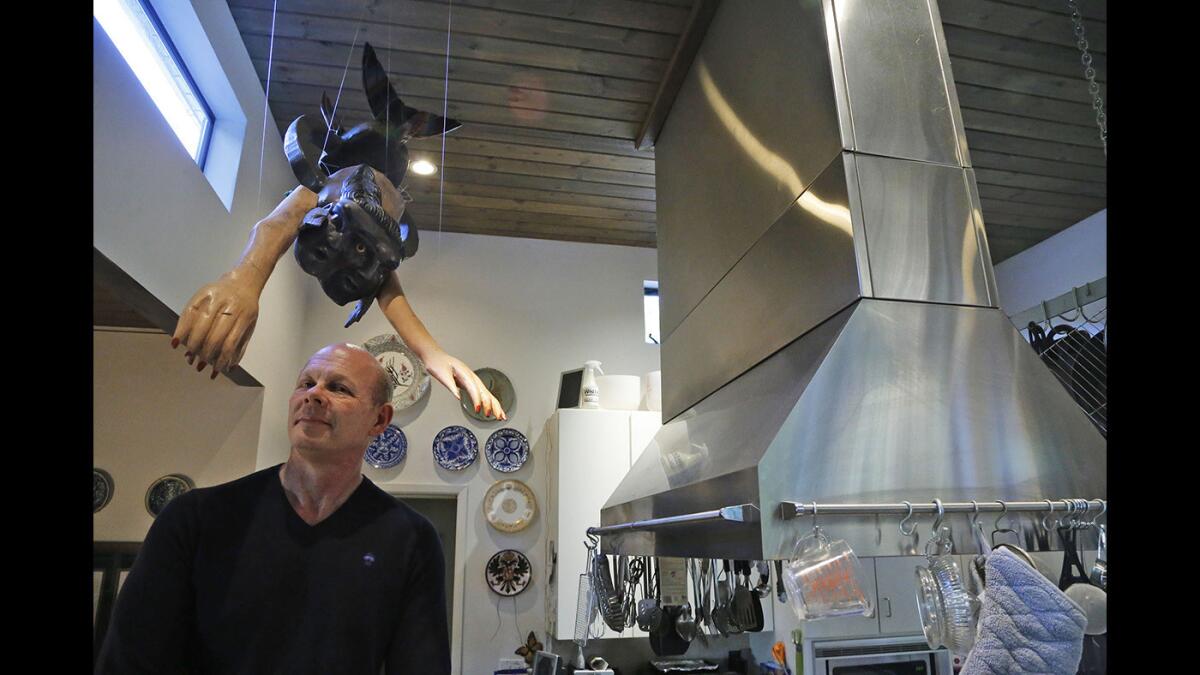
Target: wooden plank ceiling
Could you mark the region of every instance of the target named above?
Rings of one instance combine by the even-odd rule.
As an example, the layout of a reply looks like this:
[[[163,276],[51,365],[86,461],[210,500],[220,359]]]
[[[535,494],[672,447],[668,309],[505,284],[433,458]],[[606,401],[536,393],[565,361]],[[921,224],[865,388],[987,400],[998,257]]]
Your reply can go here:
[[[409,173],[410,210],[423,230],[436,229],[441,209],[441,230],[640,246],[655,246],[654,150],[636,150],[633,146],[688,21],[693,0],[454,0],[450,17],[448,88],[446,78],[447,4],[441,0],[279,0],[271,49],[273,0],[227,0],[265,88],[270,61],[270,107],[281,132],[300,114],[315,114],[322,92],[335,96],[345,74],[337,113],[347,124],[369,119],[359,68],[362,42],[371,42],[407,105],[440,113],[443,107],[464,126],[444,139],[438,138],[411,141],[412,158],[427,157],[442,170],[429,178]],[[1105,162],[1065,3],[1054,0],[939,0],[994,261],[999,262],[1105,207]],[[1106,3],[1080,0],[1102,95],[1106,95]]]

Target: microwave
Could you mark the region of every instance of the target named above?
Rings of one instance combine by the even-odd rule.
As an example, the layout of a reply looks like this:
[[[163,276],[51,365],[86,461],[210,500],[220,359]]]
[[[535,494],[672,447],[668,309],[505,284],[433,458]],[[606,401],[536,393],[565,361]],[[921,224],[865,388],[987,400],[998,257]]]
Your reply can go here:
[[[806,646],[806,667],[803,675],[953,675],[954,659],[947,649],[931,649],[923,636],[900,636],[893,637],[831,641],[814,641]]]

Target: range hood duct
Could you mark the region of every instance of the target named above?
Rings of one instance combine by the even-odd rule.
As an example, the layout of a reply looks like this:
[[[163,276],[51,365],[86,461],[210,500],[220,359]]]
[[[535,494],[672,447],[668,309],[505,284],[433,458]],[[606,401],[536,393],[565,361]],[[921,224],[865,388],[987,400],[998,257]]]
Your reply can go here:
[[[664,424],[603,508],[601,526],[705,512],[741,504],[757,505],[760,516],[741,523],[705,521],[603,536],[604,550],[636,555],[754,559],[787,558],[794,537],[812,527],[812,518],[784,520],[780,502],[856,503],[1106,498],[1106,442],[999,309],[993,271],[938,10],[934,0],[763,0],[721,4],[656,143]],[[925,522],[917,540],[898,534],[898,519],[831,516],[821,524],[865,556],[911,555],[930,528]],[[975,551],[966,516],[949,515],[958,552]]]

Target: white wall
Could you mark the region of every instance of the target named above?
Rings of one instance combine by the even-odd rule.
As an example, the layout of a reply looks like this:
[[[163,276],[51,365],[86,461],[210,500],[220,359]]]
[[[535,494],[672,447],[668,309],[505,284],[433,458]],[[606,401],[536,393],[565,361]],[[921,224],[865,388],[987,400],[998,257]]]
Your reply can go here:
[[[1007,316],[1013,316],[1043,301],[1051,299],[1076,287],[1106,276],[1107,256],[1107,211],[1106,208],[1026,250],[994,266],[1001,307]]]
[[[198,486],[209,486],[229,481],[254,471],[263,388],[238,386],[226,378],[199,377],[171,348],[161,334],[93,331],[93,464],[112,475],[115,487],[111,502],[93,517],[94,541],[142,541],[153,520],[144,505],[146,491],[154,480],[171,473],[181,473],[193,479]]]
[[[94,21],[93,76],[93,217],[94,247],[178,313],[196,289],[220,276],[237,262],[252,226],[296,183],[283,155],[281,137],[273,120],[268,119],[261,185],[259,180],[264,94],[228,8],[224,2],[196,0],[193,13],[176,3],[170,22],[191,21],[208,35],[213,52],[226,74],[246,123],[239,156],[225,157],[237,176],[230,209],[179,142],[102,28]],[[296,363],[302,359],[299,348],[303,312],[302,271],[285,259],[265,289],[255,335],[241,365],[266,386],[262,429],[284,427],[286,402]],[[266,454],[275,455],[281,450],[279,436],[263,434]]]
[[[659,368],[658,347],[643,342],[642,281],[656,278],[656,252],[651,249],[447,233],[438,237],[435,224],[424,224],[419,253],[399,267],[404,288],[415,310],[442,347],[474,368],[495,367],[510,377],[518,399],[506,423],[479,423],[464,415],[449,392],[435,381],[426,399],[395,416],[409,441],[408,458],[390,471],[364,467],[365,474],[385,489],[404,492],[395,486],[467,485],[464,555],[459,562],[465,580],[462,674],[492,672],[500,657],[509,657],[532,629],[545,641],[546,520],[541,513],[526,531],[509,535],[489,527],[482,514],[482,498],[493,482],[510,476],[529,484],[543,510],[548,492],[544,426],[556,403],[559,374],[590,359],[601,359],[606,374],[641,374]],[[438,468],[432,457],[432,438],[447,425],[462,425],[474,431],[482,447],[492,431],[507,426],[525,433],[532,446],[531,459],[515,474],[496,473],[483,459],[460,473]],[[301,346],[306,355],[331,342],[361,342],[392,330],[376,305],[351,329],[341,328],[350,307],[338,307],[317,290],[309,306]],[[515,600],[494,595],[483,582],[483,567],[492,554],[507,547],[523,551],[532,561],[535,581]],[[260,456],[259,468],[286,460],[286,452]],[[498,604],[503,623],[495,639]],[[283,426],[263,433],[284,435]],[[318,289],[316,279],[305,281]]]

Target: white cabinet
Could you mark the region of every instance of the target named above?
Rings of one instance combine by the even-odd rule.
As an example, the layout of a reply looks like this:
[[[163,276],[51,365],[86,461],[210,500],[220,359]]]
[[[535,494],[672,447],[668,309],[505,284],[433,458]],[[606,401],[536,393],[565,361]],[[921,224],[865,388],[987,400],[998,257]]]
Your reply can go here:
[[[600,509],[628,472],[635,456],[641,453],[661,425],[660,412],[560,409],[552,416],[550,424],[549,473],[549,503],[546,511],[550,532],[547,543],[550,561],[557,552],[557,565],[547,591],[547,614],[551,633],[559,640],[573,639],[579,575],[586,569],[585,533],[588,527],[600,526]]]

